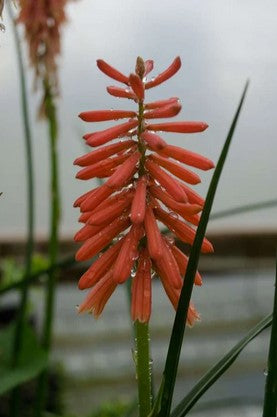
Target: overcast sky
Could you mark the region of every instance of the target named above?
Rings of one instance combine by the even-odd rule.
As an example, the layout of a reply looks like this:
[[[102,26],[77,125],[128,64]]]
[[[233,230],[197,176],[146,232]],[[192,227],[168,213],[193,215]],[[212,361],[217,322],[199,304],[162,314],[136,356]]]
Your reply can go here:
[[[277,198],[276,186],[277,170],[276,158],[277,152],[276,124],[277,114],[277,4],[275,0],[224,0],[173,0],[169,1],[151,0],[80,0],[68,5],[68,22],[63,31],[62,56],[60,62],[60,75],[61,97],[58,104],[60,127],[59,143],[60,173],[62,196],[62,234],[69,237],[78,227],[76,220],[79,214],[72,207],[72,202],[80,194],[92,187],[90,183],[74,180],[76,171],[71,162],[85,151],[81,137],[84,132],[91,131],[91,127],[80,121],[77,116],[80,111],[92,109],[132,107],[132,104],[108,96],[104,88],[115,83],[99,72],[95,64],[96,58],[103,58],[126,74],[132,72],[137,55],[155,60],[154,75],[162,71],[177,55],[181,56],[183,65],[178,74],[166,83],[147,93],[150,100],[179,96],[184,107],[177,120],[204,120],[211,126],[203,134],[191,135],[164,135],[170,143],[183,146],[203,154],[216,162],[242,91],[245,81],[249,77],[251,82],[249,91],[215,201],[214,211],[248,203]],[[19,102],[19,86],[14,44],[7,16],[5,13],[6,33],[0,33],[0,107],[1,147],[0,156],[2,197],[0,211],[0,225],[2,236],[23,236],[26,228],[25,179],[25,166],[22,123]],[[36,181],[36,227],[39,235],[45,235],[48,227],[48,142],[46,126],[36,122],[37,95],[32,94],[30,104],[33,127],[33,139],[35,151]],[[210,223],[210,230],[276,229],[277,208],[255,213]],[[212,174],[203,172],[203,183],[196,189],[204,196]],[[28,70],[28,89],[32,93],[32,73]]]

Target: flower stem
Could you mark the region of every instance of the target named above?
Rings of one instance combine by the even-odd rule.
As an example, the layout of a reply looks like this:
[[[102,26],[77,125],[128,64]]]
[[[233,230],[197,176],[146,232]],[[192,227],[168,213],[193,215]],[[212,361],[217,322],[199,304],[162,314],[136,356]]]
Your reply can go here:
[[[60,213],[58,171],[57,138],[57,127],[56,110],[50,86],[47,81],[44,81],[45,104],[46,116],[48,120],[50,145],[50,158],[51,180],[50,190],[51,196],[51,213],[50,226],[49,249],[49,255],[50,267],[56,264],[58,252],[58,232]],[[48,352],[50,351],[52,339],[52,331],[55,296],[56,280],[56,275],[57,273],[55,268],[51,268],[49,271],[46,292],[46,297],[42,338],[42,347]],[[47,369],[39,375],[35,409],[35,416],[38,417],[40,416],[45,403],[47,387],[48,375]]]
[[[147,417],[151,411],[152,399],[152,384],[151,367],[149,351],[149,330],[148,323],[141,323],[137,320],[134,325],[135,327],[135,338],[136,348],[135,355],[136,369],[138,388],[139,414],[140,417]]]
[[[34,181],[33,158],[32,141],[29,116],[25,75],[20,40],[9,1],[7,4],[7,8],[12,25],[17,56],[20,80],[21,96],[21,104],[23,120],[25,145],[27,184],[27,238],[25,256],[25,268],[24,275],[27,277],[31,276],[33,249],[34,251]],[[17,368],[22,348],[24,331],[24,325],[26,318],[26,312],[27,308],[29,284],[28,280],[25,281],[21,288],[20,301],[16,322],[14,341],[12,349],[12,366]],[[11,415],[14,417],[19,416],[20,388],[16,387],[12,392],[11,399]]]
[[[271,334],[269,351],[268,360],[268,366],[266,382],[265,391],[263,413],[263,417],[276,417],[277,403],[277,263],[276,265],[276,269],[275,290],[273,312],[273,316]]]

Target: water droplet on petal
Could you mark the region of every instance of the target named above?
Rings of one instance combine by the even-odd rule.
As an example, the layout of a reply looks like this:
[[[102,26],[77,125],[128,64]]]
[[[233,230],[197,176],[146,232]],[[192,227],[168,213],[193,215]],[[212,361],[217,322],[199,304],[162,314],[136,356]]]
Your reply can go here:
[[[4,24],[2,23],[0,23],[0,30],[1,32],[5,32],[6,28]]]
[[[263,372],[264,376],[268,376],[268,370],[266,367]]]

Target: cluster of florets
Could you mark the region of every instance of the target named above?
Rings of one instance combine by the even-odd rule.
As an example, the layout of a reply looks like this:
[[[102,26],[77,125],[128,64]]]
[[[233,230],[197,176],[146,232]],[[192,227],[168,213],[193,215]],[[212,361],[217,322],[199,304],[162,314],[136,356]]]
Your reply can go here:
[[[112,86],[107,87],[107,92],[113,96],[133,100],[139,108],[135,110],[101,110],[82,112],[79,117],[86,122],[97,122],[122,119],[126,118],[128,121],[109,128],[84,135],[87,145],[98,148],[75,160],[75,164],[82,167],[76,177],[80,179],[107,178],[106,182],[77,199],[74,206],[80,207],[81,214],[79,221],[85,224],[75,236],[76,242],[84,242],[76,254],[76,260],[81,261],[91,259],[103,251],[79,280],[79,289],[92,288],[79,308],[80,312],[86,311],[91,312],[97,317],[102,311],[107,301],[118,285],[124,283],[128,279],[132,279],[132,296],[131,311],[132,319],[147,323],[151,313],[151,281],[153,276],[158,275],[173,306],[177,307],[184,276],[188,261],[187,256],[176,246],[173,235],[183,242],[192,245],[196,231],[189,224],[197,226],[199,222],[199,212],[203,209],[204,200],[186,184],[193,185],[200,182],[200,177],[182,164],[205,170],[213,168],[213,163],[205,157],[179,147],[167,144],[156,132],[194,133],[203,131],[209,126],[205,123],[196,121],[182,121],[163,123],[152,123],[152,119],[176,116],[182,110],[178,97],[148,103],[144,102],[145,91],[162,83],[174,75],[182,65],[178,56],[167,69],[153,79],[147,81],[147,76],[153,68],[153,61],[137,59],[135,73],[126,76],[102,60],[97,61],[98,68],[108,76],[125,85],[124,87]],[[191,303],[188,314],[188,323],[191,324],[200,317]],[[204,239],[201,252],[213,252],[213,247],[208,240]],[[159,229],[158,222],[163,223],[172,234],[162,234]],[[195,285],[201,285],[202,280],[198,271],[195,277]],[[120,138],[120,140],[108,145],[104,144]]]
[[[61,27],[66,20],[65,7],[67,0],[19,0],[20,14],[19,12],[18,22],[23,24],[25,28],[25,37],[28,44],[30,62],[35,71],[36,80],[46,80],[51,87],[57,89],[57,57],[59,56],[61,47],[61,37],[60,35]]]

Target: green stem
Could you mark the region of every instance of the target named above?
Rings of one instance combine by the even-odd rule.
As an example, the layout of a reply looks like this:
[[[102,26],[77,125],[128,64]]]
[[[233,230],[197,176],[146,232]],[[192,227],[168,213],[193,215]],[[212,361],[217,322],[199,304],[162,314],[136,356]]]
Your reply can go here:
[[[139,414],[140,417],[147,417],[151,410],[152,401],[151,366],[149,351],[149,332],[148,323],[141,323],[137,320],[134,324],[135,328],[135,336],[136,348],[135,355],[136,369],[138,388]]]
[[[56,279],[56,269],[52,267],[57,263],[58,247],[58,232],[60,212],[59,195],[57,140],[57,127],[56,110],[50,86],[45,79],[44,84],[45,102],[46,116],[48,120],[50,145],[50,160],[51,182],[50,188],[51,200],[50,232],[49,241],[49,259],[51,268],[48,275],[46,298],[42,339],[42,347],[48,352],[51,350],[53,318],[55,297]],[[48,375],[47,370],[44,370],[39,377],[35,408],[35,416],[39,417],[44,407],[47,388]]]
[[[277,264],[276,267],[275,292],[274,299],[273,314],[271,334],[269,351],[268,362],[267,376],[266,381],[264,402],[263,413],[263,417],[276,417],[277,411]]]
[[[32,141],[28,107],[25,75],[20,41],[17,29],[9,2],[7,4],[7,8],[12,25],[15,42],[19,71],[21,95],[21,104],[23,120],[25,145],[27,185],[27,238],[25,256],[25,276],[28,277],[31,275],[33,250],[34,250],[34,181],[33,158]],[[23,343],[24,325],[26,318],[29,284],[27,279],[21,287],[20,302],[16,322],[14,341],[12,351],[12,366],[14,367],[18,366]],[[11,416],[19,416],[19,406],[20,396],[19,387],[17,387],[12,391],[11,402]]]

